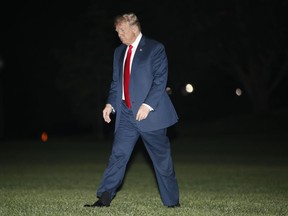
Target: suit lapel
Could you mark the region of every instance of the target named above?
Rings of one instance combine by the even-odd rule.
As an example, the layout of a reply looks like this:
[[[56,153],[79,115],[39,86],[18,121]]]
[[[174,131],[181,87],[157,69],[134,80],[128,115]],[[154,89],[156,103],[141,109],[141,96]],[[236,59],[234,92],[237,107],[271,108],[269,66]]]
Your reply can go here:
[[[137,73],[137,71],[135,70],[139,64],[140,63],[143,50],[144,50],[145,38],[143,35],[139,43],[133,59],[131,70],[131,79],[133,78],[135,73]]]

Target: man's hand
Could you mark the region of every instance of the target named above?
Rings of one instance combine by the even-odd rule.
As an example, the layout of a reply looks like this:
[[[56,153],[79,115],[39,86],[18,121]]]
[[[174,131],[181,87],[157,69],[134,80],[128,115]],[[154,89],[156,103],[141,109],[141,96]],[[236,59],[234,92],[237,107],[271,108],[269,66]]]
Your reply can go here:
[[[136,120],[139,121],[146,119],[150,111],[150,109],[146,106],[142,104],[139,109],[136,116]]]
[[[106,104],[105,108],[103,110],[103,117],[105,122],[110,123],[111,122],[110,115],[111,111],[112,113],[112,108],[111,104]]]

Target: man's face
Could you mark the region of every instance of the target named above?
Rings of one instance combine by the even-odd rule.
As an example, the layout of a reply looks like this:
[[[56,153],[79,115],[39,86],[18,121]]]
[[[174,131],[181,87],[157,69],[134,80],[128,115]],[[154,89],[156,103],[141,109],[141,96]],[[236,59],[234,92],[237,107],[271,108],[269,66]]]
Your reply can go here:
[[[136,33],[135,28],[137,27],[133,26],[130,26],[128,22],[122,22],[118,24],[117,24],[115,29],[118,34],[119,37],[122,43],[127,45],[131,45],[135,40],[137,36]]]

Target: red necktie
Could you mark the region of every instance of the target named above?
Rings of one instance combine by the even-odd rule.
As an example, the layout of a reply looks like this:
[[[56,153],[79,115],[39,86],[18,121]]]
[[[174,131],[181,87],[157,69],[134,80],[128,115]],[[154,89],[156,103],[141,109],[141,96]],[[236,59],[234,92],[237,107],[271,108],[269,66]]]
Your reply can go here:
[[[131,104],[129,90],[130,73],[130,60],[133,46],[131,45],[130,45],[128,50],[125,62],[124,69],[124,95],[126,104],[128,108],[131,108]]]

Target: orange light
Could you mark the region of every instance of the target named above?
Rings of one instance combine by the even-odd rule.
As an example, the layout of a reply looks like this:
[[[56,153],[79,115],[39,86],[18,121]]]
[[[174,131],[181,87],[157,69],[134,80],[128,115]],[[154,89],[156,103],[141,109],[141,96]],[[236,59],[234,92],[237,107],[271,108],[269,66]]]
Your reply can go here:
[[[43,142],[47,142],[48,140],[48,135],[44,130],[44,133],[43,131],[41,135],[41,139]]]

